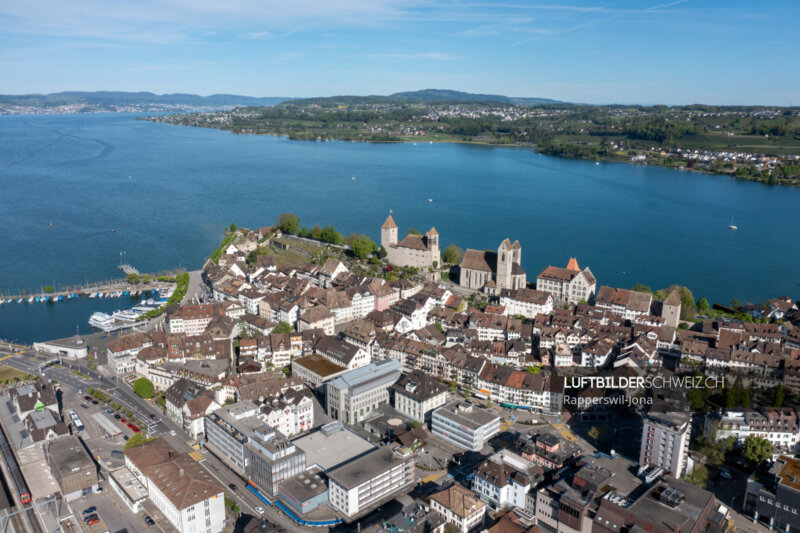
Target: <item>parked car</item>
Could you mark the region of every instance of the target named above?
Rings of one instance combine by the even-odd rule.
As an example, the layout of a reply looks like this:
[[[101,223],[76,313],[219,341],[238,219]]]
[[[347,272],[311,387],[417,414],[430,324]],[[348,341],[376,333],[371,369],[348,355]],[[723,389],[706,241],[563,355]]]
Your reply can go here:
[[[84,522],[88,524],[89,522],[93,520],[97,520],[99,518],[97,514],[95,513],[93,513],[89,515],[84,517]]]
[[[169,433],[171,436],[175,436],[176,434],[177,433],[173,430],[170,430]]]
[[[83,513],[82,513],[84,516],[89,515],[96,512],[97,510],[98,509],[94,506],[91,506],[83,511]]]
[[[118,414],[115,414],[113,415],[115,419],[120,420],[121,418],[122,417]]]
[[[124,441],[128,441],[129,439],[130,438],[126,435],[123,435],[123,439]]]
[[[134,433],[140,433],[140,429],[138,427],[134,426],[135,427],[131,428]]]
[[[98,405],[99,402],[97,400],[93,400],[90,402],[94,405]]]
[[[153,526],[155,523],[153,519],[149,516],[145,516],[144,520],[147,526]]]
[[[85,398],[84,399],[89,402],[91,402],[93,400],[91,396],[87,395],[83,397]]]
[[[263,514],[264,512],[264,508],[260,506],[256,506],[254,510],[260,514]]]
[[[227,486],[231,489],[229,490],[235,491],[237,490],[237,486],[235,484],[231,483]]]
[[[121,418],[120,421],[123,424],[127,424],[127,420],[125,418]]]
[[[726,469],[721,469],[720,472],[720,476],[724,478],[729,480],[732,479],[732,476],[730,472]]]
[[[86,525],[90,526],[99,523],[100,521],[99,517],[94,516],[96,517],[90,519],[86,521]]]
[[[157,420],[157,416],[153,414],[150,414],[149,417],[153,420]]]

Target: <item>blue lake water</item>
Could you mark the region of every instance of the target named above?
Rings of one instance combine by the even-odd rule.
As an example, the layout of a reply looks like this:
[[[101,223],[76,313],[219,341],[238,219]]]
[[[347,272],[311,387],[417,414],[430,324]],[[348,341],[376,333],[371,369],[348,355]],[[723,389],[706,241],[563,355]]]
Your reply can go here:
[[[380,225],[391,208],[400,229],[437,227],[443,247],[452,242],[464,248],[495,248],[504,237],[521,240],[524,266],[531,280],[547,264],[565,265],[571,255],[593,270],[600,284],[627,287],[639,282],[658,288],[680,283],[712,301],[760,301],[784,294],[795,297],[800,288],[800,220],[795,214],[800,202],[800,189],[741,182],[725,177],[638,166],[569,160],[539,155],[528,149],[421,143],[383,144],[300,142],[272,136],[247,136],[206,129],[177,127],[134,120],[131,114],[0,117],[0,291],[8,293],[117,277],[120,252],[143,273],[175,268],[197,268],[221,240],[223,228],[232,222],[249,227],[268,225],[283,211],[298,213],[304,226],[332,224],[344,234],[365,232],[378,240]],[[0,337],[14,338],[19,323],[31,324],[40,339],[71,334],[76,320],[85,325],[88,315],[75,318],[67,331],[54,323],[15,304],[0,310]],[[732,216],[740,230],[727,230]]]

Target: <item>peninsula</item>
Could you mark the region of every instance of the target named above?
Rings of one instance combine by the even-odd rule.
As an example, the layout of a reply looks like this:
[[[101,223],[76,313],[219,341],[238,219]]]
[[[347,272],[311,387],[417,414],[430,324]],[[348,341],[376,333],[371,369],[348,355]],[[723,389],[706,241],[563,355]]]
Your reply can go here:
[[[180,125],[216,128],[236,133],[284,135],[293,140],[339,140],[369,142],[458,142],[500,145],[533,146],[541,153],[563,157],[648,165],[721,174],[773,184],[799,185],[800,178],[800,108],[693,105],[688,106],[584,105],[545,100],[427,90],[386,96],[344,96],[290,100],[271,107],[241,107],[230,110],[148,117],[148,120]]]

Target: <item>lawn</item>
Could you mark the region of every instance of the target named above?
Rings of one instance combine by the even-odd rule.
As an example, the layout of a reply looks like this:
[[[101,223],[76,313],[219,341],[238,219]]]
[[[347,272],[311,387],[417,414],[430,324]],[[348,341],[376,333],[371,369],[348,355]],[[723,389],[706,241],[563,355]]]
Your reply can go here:
[[[8,366],[0,366],[0,382],[5,383],[12,381],[20,381],[28,379],[33,377],[33,376],[22,371],[13,368]]]

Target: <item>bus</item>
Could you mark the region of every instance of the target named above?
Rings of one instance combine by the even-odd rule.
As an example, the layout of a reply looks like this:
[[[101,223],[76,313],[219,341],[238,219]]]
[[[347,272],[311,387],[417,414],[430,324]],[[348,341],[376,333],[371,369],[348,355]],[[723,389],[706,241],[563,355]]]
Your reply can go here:
[[[82,433],[84,429],[84,425],[78,415],[74,410],[69,410],[69,414],[72,420],[74,430],[78,433]]]

